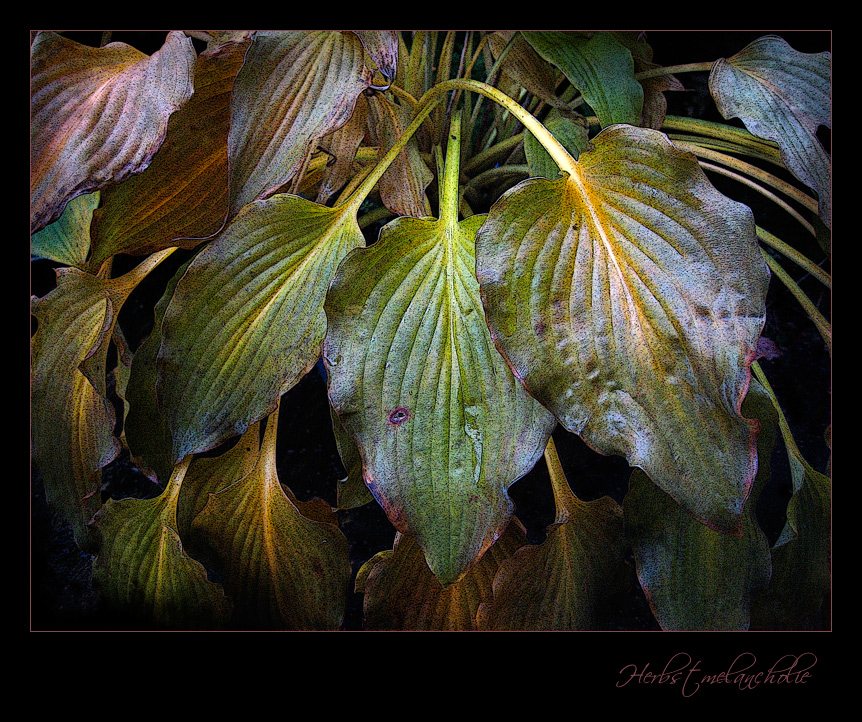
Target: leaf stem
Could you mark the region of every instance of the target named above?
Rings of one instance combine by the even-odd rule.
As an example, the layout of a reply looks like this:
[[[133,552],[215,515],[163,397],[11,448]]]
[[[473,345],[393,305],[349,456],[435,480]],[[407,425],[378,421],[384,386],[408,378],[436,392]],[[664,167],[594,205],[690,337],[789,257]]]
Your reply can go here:
[[[762,254],[771,270],[782,282],[800,303],[805,311],[809,316],[824,340],[831,358],[832,350],[831,342],[832,338],[831,324],[826,320],[813,303],[775,259],[770,256],[765,250],[761,249]]]
[[[635,78],[639,80],[667,75],[691,72],[710,72],[715,61],[708,61],[704,62],[683,64],[652,69],[635,74]]]

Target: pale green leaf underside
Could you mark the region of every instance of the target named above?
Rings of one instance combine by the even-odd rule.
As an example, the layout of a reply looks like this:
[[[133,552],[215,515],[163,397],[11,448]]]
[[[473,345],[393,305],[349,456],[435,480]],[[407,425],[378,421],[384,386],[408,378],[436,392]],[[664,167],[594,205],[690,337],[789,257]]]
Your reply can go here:
[[[739,531],[739,514],[756,470],[755,425],[738,413],[749,378],[749,366],[764,319],[768,272],[757,248],[750,210],[716,193],[690,155],[678,152],[660,132],[617,125],[596,137],[593,151],[583,153],[572,178],[524,181],[496,204],[477,236],[477,271],[493,337],[515,373],[535,397],[552,410],[563,425],[602,453],[623,455],[704,522],[719,528]]]
[[[90,225],[94,211],[100,202],[100,193],[96,192],[77,197],[68,203],[64,211],[58,220],[31,236],[31,256],[35,258],[46,258],[71,266],[82,267],[86,261],[90,246]]]
[[[230,226],[196,257],[177,288],[163,320],[157,393],[172,432],[175,462],[188,454],[203,451],[243,431],[273,410],[278,397],[294,385],[316,362],[327,325],[322,303],[331,277],[345,253],[365,242],[352,211],[321,206],[296,196],[280,195],[246,206]]]
[[[474,275],[473,236],[482,219],[474,217],[459,224],[402,218],[385,227],[377,244],[348,256],[334,279],[326,304],[329,327],[323,353],[330,373],[330,399],[347,432],[357,441],[363,461],[365,481],[398,529],[416,535],[432,570],[444,584],[457,581],[501,532],[513,509],[505,489],[531,468],[542,451],[555,421],[523,391],[494,347],[488,333]]]
[[[740,118],[752,134],[778,143],[785,166],[798,178],[818,193],[820,203],[820,214],[825,223],[831,227],[831,159],[815,134],[819,125],[831,127],[831,52],[809,54],[797,52],[781,37],[764,35],[731,58],[717,60],[710,75],[709,85],[719,110],[725,118]]]

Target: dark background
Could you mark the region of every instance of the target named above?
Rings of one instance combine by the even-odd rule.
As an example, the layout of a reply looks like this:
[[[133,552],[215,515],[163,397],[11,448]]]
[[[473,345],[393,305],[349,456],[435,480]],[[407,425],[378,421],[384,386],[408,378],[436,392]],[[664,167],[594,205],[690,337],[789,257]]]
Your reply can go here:
[[[760,363],[782,405],[803,455],[818,471],[824,471],[830,454],[822,434],[831,421],[831,361],[816,329],[783,285],[773,278],[767,302],[767,321],[763,335],[777,343],[782,355]],[[31,630],[118,630],[139,628],[138,624],[108,616],[89,583],[92,558],[76,549],[67,525],[46,507],[38,472],[33,470],[31,488]],[[336,482],[345,475],[331,430],[323,370],[319,364],[282,402],[278,444],[280,478],[301,499],[321,497],[334,506]],[[588,500],[607,494],[622,502],[631,469],[622,457],[596,455],[577,437],[558,427],[554,436],[567,476],[579,497]],[[730,57],[765,31],[649,31],[647,37],[654,50],[654,61],[665,66]],[[342,528],[349,540],[354,571],[377,551],[391,548],[394,530],[377,504],[338,513]],[[509,488],[519,516],[534,543],[541,541],[555,511],[545,464],[540,461],[532,472]],[[752,206],[758,223],[830,270],[825,255],[783,211],[760,202],[760,197],[719,176],[709,176],[719,190]],[[134,292],[120,314],[120,324],[135,348],[152,328],[152,310],[166,283],[187,255],[176,252]],[[658,630],[632,570],[629,591],[610,601],[606,611],[605,627],[612,630]],[[773,458],[773,482],[759,512],[765,532],[773,540],[780,529],[790,489],[789,471],[783,445],[779,443]],[[669,114],[720,120],[708,95],[706,73],[688,73],[679,76],[688,91],[668,94]],[[127,494],[149,495],[158,491],[123,456],[104,471],[105,493],[117,497]],[[831,49],[831,32],[822,31],[777,32],[796,49],[807,53]],[[830,320],[831,298],[818,283],[787,262],[783,264]],[[42,260],[31,263],[31,294],[41,296],[53,287],[53,265]],[[115,32],[112,37],[150,53],[160,48],[164,33]],[[361,629],[361,596],[352,593],[344,629]],[[810,629],[830,628],[829,604],[820,618],[810,620]],[[99,45],[99,33],[70,37],[88,44]],[[133,265],[134,259],[120,259],[117,263]],[[829,133],[824,131],[821,136],[829,148]]]

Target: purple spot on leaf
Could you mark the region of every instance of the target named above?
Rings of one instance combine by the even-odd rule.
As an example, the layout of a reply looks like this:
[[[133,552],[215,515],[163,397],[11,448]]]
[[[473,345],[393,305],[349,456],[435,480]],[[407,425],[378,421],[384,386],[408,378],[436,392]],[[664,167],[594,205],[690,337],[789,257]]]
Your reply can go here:
[[[403,407],[396,407],[390,414],[388,418],[389,422],[394,425],[399,425],[410,419],[410,411]]]

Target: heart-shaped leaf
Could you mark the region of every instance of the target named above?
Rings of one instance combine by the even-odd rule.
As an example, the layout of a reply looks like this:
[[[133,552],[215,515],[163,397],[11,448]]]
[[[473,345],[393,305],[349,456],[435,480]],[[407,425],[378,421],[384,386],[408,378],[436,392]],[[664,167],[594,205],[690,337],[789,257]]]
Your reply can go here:
[[[818,193],[820,204],[820,216],[831,229],[831,160],[816,135],[818,125],[831,126],[831,52],[808,54],[795,51],[783,38],[768,35],[758,39],[730,58],[717,60],[710,74],[709,87],[719,110],[725,118],[740,118],[753,135],[777,142],[783,163],[796,177]]]
[[[483,218],[477,216],[457,222],[457,155],[453,155],[459,131],[451,131],[440,220],[399,218],[383,228],[378,242],[347,257],[332,282],[325,306],[329,327],[323,350],[329,376],[329,395],[335,412],[361,451],[365,481],[398,530],[415,535],[435,575],[444,585],[457,581],[501,533],[513,509],[505,490],[534,466],[554,426],[553,417],[525,393],[494,347],[486,326],[474,271],[474,235]]]
[[[323,303],[329,280],[346,252],[364,243],[353,206],[325,207],[296,196],[280,195],[248,205],[221,234],[199,253],[178,285],[163,319],[157,390],[163,413],[172,431],[174,462],[186,455],[210,449],[232,436],[242,434],[253,423],[267,416],[274,409],[278,398],[310,370],[319,357],[326,324]]]
[[[123,43],[112,43],[102,48],[86,47],[53,33],[38,33],[31,47],[31,233],[58,218],[69,199],[104,188],[146,168],[164,140],[169,117],[187,101],[193,92],[192,82],[195,53],[191,40],[178,32],[170,32],[163,47],[150,57]]]
[[[743,418],[739,411],[750,376],[749,367],[764,320],[768,272],[757,245],[750,209],[719,194],[709,183],[692,155],[680,152],[658,131],[617,125],[602,132],[559,180],[532,179],[517,186],[497,201],[477,236],[477,273],[492,335],[518,378],[571,431],[602,453],[623,455],[696,516],[713,527],[740,533],[740,512],[756,471],[756,423]]]

